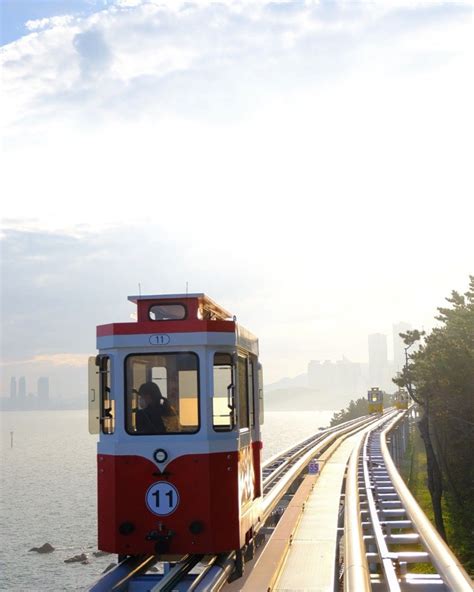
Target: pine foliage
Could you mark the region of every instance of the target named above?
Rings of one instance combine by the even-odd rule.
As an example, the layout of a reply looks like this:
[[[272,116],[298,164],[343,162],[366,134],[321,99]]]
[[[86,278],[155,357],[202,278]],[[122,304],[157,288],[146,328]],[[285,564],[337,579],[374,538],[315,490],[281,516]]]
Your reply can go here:
[[[412,331],[401,335],[408,347],[419,343],[419,348],[410,355],[408,366],[393,380],[396,384],[407,388],[415,401],[419,403],[422,415],[419,425],[427,453],[428,467],[428,484],[433,502],[435,517],[438,511],[437,528],[446,537],[443,521],[449,520],[448,532],[454,532],[453,540],[448,542],[453,545],[468,569],[474,570],[474,519],[472,509],[474,505],[474,464],[473,459],[474,437],[474,276],[470,276],[469,290],[463,294],[453,291],[447,301],[450,305],[438,308],[438,326],[427,336],[417,331]],[[443,506],[448,508],[449,516],[443,516]]]

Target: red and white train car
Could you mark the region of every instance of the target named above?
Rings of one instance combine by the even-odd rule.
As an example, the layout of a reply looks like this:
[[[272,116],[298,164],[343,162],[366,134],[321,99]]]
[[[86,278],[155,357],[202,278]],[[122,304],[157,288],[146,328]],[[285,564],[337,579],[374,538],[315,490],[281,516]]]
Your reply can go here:
[[[263,421],[263,397],[261,368],[258,361],[258,339],[237,324],[235,318],[204,294],[133,296],[128,299],[137,304],[137,321],[97,326],[97,342],[99,355],[89,360],[89,420],[91,433],[100,433],[98,445],[98,548],[124,556],[150,554],[217,553],[241,549],[251,541],[259,520],[262,495],[260,425]]]

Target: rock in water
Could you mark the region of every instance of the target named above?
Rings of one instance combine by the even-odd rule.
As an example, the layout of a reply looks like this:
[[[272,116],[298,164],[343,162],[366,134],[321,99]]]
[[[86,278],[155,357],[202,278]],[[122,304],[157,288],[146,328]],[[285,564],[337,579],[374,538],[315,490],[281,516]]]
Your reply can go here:
[[[102,551],[98,550],[100,551],[93,552],[93,556],[96,557],[100,557],[111,554],[108,552]]]
[[[82,562],[87,561],[87,555],[84,553],[80,553],[82,554],[76,555],[68,559],[64,560],[64,563],[69,563]]]
[[[55,549],[50,543],[46,543],[39,547],[34,547],[29,550],[30,552],[45,553],[50,553],[54,551]]]

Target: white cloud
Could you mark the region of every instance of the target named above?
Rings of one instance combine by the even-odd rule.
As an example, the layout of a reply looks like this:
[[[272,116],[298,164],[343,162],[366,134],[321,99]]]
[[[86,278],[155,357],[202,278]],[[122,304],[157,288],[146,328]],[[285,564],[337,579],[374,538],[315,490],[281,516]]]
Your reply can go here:
[[[74,19],[73,15],[63,15],[57,16],[30,20],[26,21],[25,26],[29,31],[37,31],[42,29],[51,28],[62,27],[68,25],[72,23]]]
[[[395,6],[369,3],[240,3],[202,3],[134,1],[117,3],[87,17],[75,15],[30,21],[28,27],[36,32],[2,48],[7,122],[13,123],[26,119],[29,126],[34,118],[54,115],[82,121],[88,117],[113,113],[130,116],[134,109],[167,115],[171,112],[186,116],[211,117],[252,111],[251,98],[262,104],[276,91],[287,93],[348,72],[364,59],[365,65],[384,68],[402,54],[414,65],[432,53],[438,62],[464,53],[470,38],[468,11],[460,5],[426,4],[404,8],[404,2]]]
[[[59,353],[55,354],[45,354],[37,355],[30,359],[16,360],[1,363],[5,366],[38,365],[43,365],[47,367],[61,367],[65,366],[69,367],[80,368],[86,367],[88,363],[88,358],[87,354],[81,353]]]

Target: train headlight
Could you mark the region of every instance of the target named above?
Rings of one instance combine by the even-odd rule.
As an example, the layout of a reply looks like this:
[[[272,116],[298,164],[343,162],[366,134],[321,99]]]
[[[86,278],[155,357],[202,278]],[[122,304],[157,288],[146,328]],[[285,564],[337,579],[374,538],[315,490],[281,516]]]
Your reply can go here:
[[[122,535],[128,535],[132,534],[135,530],[135,526],[133,523],[129,522],[124,522],[119,525],[119,533]]]
[[[189,529],[192,534],[197,535],[203,532],[204,528],[204,524],[200,521],[199,520],[195,520],[189,525]]]
[[[168,458],[168,454],[165,450],[160,448],[154,451],[153,456],[156,461],[156,462],[161,463],[165,462]]]

